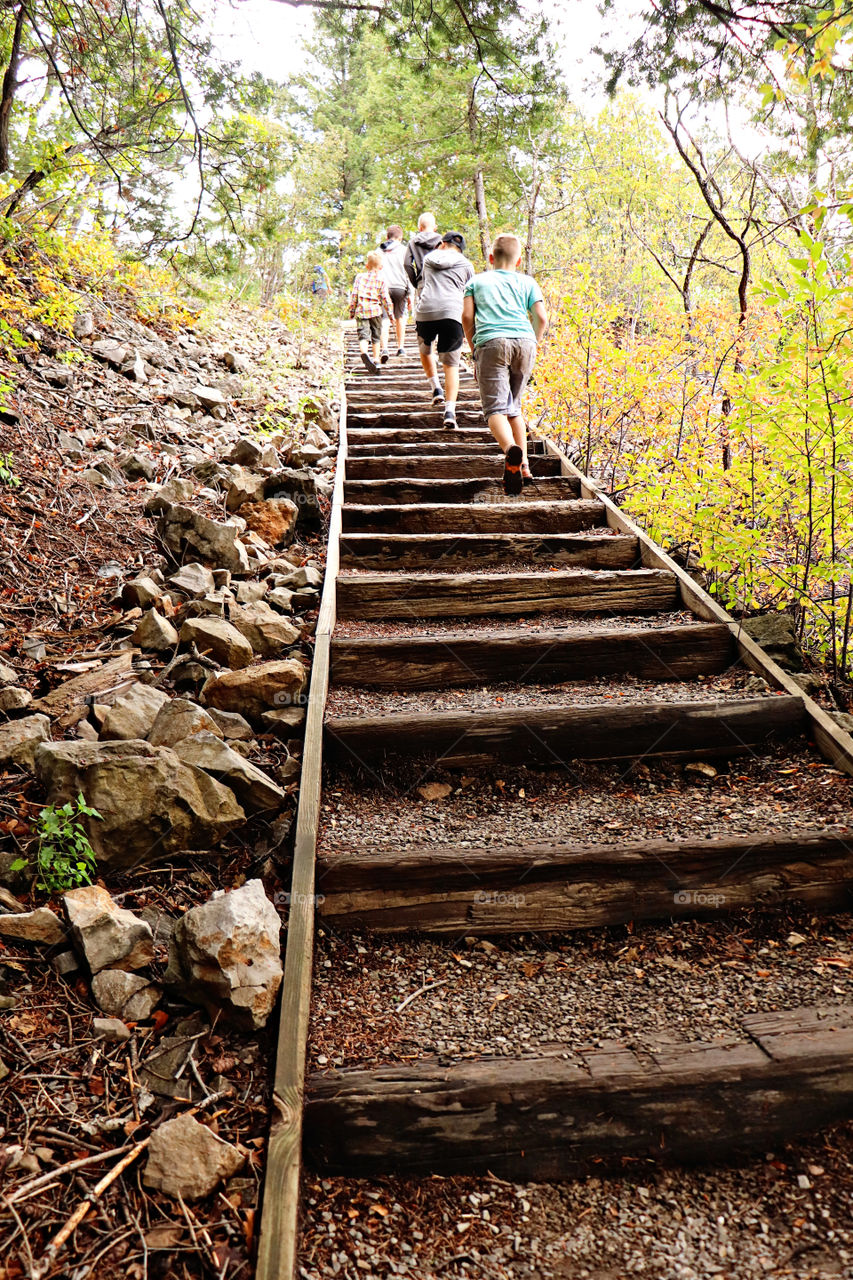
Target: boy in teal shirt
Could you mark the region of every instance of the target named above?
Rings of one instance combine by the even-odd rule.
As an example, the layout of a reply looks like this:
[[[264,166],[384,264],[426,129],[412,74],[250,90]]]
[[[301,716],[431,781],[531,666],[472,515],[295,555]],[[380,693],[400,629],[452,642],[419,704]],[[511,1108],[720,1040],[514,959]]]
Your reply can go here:
[[[537,349],[547,331],[548,319],[541,290],[533,278],[521,273],[521,242],[515,234],[503,233],[495,239],[489,257],[492,270],[476,275],[465,287],[462,321],[465,334],[473,351],[482,407],[492,433],[505,455],[503,483],[505,492],[517,495],[532,478],[527,458],[526,426],[521,413],[521,399],[534,367]]]

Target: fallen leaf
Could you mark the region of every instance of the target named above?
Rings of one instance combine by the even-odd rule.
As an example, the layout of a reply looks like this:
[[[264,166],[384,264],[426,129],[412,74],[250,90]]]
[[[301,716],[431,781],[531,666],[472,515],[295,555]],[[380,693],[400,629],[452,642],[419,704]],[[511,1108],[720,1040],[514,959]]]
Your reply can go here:
[[[452,792],[452,786],[446,783],[432,782],[423,785],[417,788],[418,794],[426,801],[440,800],[446,798]]]

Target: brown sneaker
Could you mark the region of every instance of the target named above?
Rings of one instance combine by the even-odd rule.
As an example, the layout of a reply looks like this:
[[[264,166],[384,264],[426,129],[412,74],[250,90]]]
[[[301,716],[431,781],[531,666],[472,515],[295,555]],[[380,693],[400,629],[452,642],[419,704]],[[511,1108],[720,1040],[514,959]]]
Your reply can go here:
[[[507,495],[516,496],[522,492],[523,485],[522,474],[522,466],[523,454],[520,446],[514,445],[506,451],[503,478],[503,485],[504,491]]]

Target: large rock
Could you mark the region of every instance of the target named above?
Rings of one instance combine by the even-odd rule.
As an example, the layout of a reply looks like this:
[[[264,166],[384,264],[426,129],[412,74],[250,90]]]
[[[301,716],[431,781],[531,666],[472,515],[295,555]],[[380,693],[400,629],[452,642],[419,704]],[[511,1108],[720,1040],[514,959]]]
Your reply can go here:
[[[319,479],[310,469],[285,467],[278,470],[269,477],[265,489],[266,498],[286,497],[295,502],[299,508],[301,523],[316,524],[322,522],[322,509],[321,500],[330,497],[332,486]]]
[[[49,945],[55,945],[66,941],[66,934],[61,921],[53,911],[46,907],[40,907],[28,912],[9,914],[0,914],[0,937]]]
[[[99,1008],[106,1014],[134,1022],[148,1018],[156,1007],[162,995],[162,988],[145,977],[118,969],[103,969],[92,977],[92,994]]]
[[[286,799],[285,793],[261,770],[230,748],[218,737],[205,733],[199,733],[176,744],[175,751],[184,762],[201,768],[225,783],[232,789],[245,809],[251,811],[280,808]]]
[[[33,701],[32,695],[26,689],[16,686],[7,686],[0,689],[0,712],[9,716],[19,715],[30,707]]]
[[[19,684],[19,678],[18,674],[12,667],[0,662],[0,687]]]
[[[770,657],[784,668],[792,670],[802,670],[803,658],[796,632],[794,620],[788,613],[774,612],[744,619],[741,624],[744,631],[761,646]]]
[[[192,498],[195,487],[192,481],[186,478],[174,477],[158,488],[146,501],[143,508],[145,515],[157,515],[167,510],[171,505],[176,503],[180,504],[188,502]]]
[[[49,739],[50,721],[46,715],[35,714],[4,724],[0,724],[0,770],[14,764],[32,771],[37,750],[41,744]]]
[[[193,390],[196,398],[203,408],[209,411],[220,407],[224,408],[227,402],[225,396],[222,391],[215,387],[197,386]]]
[[[200,652],[211,655],[215,661],[226,667],[236,670],[249,666],[255,657],[252,646],[236,627],[221,618],[214,617],[188,618],[181,628],[180,637],[181,643],[185,645],[195,644]]]
[[[263,499],[266,477],[240,466],[232,466],[227,468],[225,473],[226,493],[226,509],[231,512],[235,511],[246,502],[252,502]]]
[[[169,620],[161,615],[157,610],[152,608],[147,611],[139,622],[131,637],[132,643],[148,651],[159,652],[174,648],[179,642],[179,634]]]
[[[294,567],[289,573],[276,573],[275,587],[282,587],[295,591],[307,588],[319,588],[323,581],[323,575],[321,571],[312,565]]]
[[[114,902],[107,890],[97,885],[90,885],[67,892],[62,898],[74,942],[85,958],[93,975],[104,969],[135,970],[149,964],[154,958],[153,934],[147,923]]]
[[[211,717],[222,732],[224,739],[228,741],[235,741],[250,742],[254,737],[254,731],[249,723],[238,713],[230,712],[211,707],[210,712]]]
[[[202,701],[209,706],[228,711],[235,711],[244,715],[258,717],[265,711],[293,704],[304,691],[308,674],[302,663],[295,658],[261,663],[243,670],[215,673],[205,683],[201,692]]]
[[[125,583],[122,592],[122,602],[129,607],[136,607],[147,609],[156,606],[159,602],[163,594],[163,587],[147,574],[141,574]]]
[[[137,682],[119,696],[106,713],[100,731],[102,741],[139,739],[147,737],[161,708],[168,702],[168,695],[152,686]]]
[[[144,1184],[176,1199],[193,1200],[207,1196],[224,1180],[236,1173],[245,1162],[245,1157],[236,1147],[221,1139],[189,1114],[182,1114],[159,1125],[151,1136],[143,1178]]]
[[[203,1004],[213,1017],[218,1013],[238,1026],[255,1029],[263,1026],[273,1009],[282,977],[279,936],[281,924],[277,911],[265,895],[261,881],[255,879],[230,892],[218,891],[203,905],[191,909],[177,922],[170,944],[170,959],[164,981],[180,990],[182,996]]]
[[[176,698],[169,701],[160,711],[148,736],[148,741],[155,746],[172,747],[199,733],[208,733],[218,738],[224,737],[222,730],[213,718],[202,708],[188,699]]]
[[[214,591],[216,586],[214,575],[210,569],[199,563],[184,564],[177,573],[173,573],[168,579],[169,585],[174,587],[184,594],[192,598],[200,598]]]
[[[66,742],[41,744],[36,757],[36,772],[48,790],[48,803],[61,804],[83,792],[89,805],[100,811],[101,820],[85,818],[87,835],[99,861],[115,869],[151,864],[184,849],[210,849],[233,827],[246,819],[231,790],[212,779],[205,771],[185,764],[171,749],[153,746],[142,740],[114,742]]]
[[[271,498],[244,503],[239,510],[239,516],[245,520],[248,528],[261,537],[271,546],[285,546],[292,542],[298,517],[298,507],[288,498]]]
[[[252,437],[244,436],[239,439],[227,456],[227,462],[249,467],[276,468],[279,464],[278,450],[271,443]]]
[[[217,522],[181,504],[167,504],[157,519],[157,531],[167,549],[180,561],[188,552],[206,564],[239,572],[248,572],[249,559],[245,548],[238,539],[247,527],[237,516],[226,522]]]
[[[276,610],[264,601],[257,601],[250,604],[232,607],[230,617],[231,625],[241,633],[251,646],[255,653],[263,657],[271,658],[279,656],[283,651],[299,642],[300,636],[299,630]]]

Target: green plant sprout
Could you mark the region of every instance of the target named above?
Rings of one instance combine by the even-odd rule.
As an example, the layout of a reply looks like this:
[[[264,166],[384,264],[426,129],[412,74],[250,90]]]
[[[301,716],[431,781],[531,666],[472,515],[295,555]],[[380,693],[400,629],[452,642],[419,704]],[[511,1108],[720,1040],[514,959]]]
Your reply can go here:
[[[95,809],[87,805],[81,792],[75,801],[69,801],[59,807],[51,805],[41,809],[36,826],[36,834],[39,843],[36,858],[36,888],[51,893],[57,893],[92,883],[97,861],[81,820],[85,816],[102,820],[102,815]],[[29,865],[29,859],[19,858],[12,864],[11,871],[21,870]]]
[[[0,483],[10,488],[19,488],[22,482],[20,478],[13,470],[13,456],[11,451],[4,455],[0,453]]]

